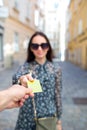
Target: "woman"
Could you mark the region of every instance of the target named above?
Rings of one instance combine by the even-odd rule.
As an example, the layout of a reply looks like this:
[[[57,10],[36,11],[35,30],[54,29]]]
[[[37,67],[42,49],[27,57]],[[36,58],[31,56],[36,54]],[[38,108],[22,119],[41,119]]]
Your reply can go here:
[[[56,122],[59,124],[61,122],[60,119],[62,111],[61,98],[61,87],[62,89],[61,80],[61,69],[57,66],[56,68],[52,60],[53,55],[52,53],[52,49],[49,40],[45,34],[41,32],[35,32],[32,36],[29,43],[27,51],[27,59],[25,63],[21,66],[13,77],[13,84],[17,83],[20,81],[22,85],[26,86],[27,79],[29,79],[28,75],[32,70],[32,77],[36,79],[39,79],[42,87],[43,92],[39,93],[35,93],[34,100],[35,98],[35,103],[36,107],[37,115],[38,118],[42,117],[50,117],[54,115],[56,112],[58,121]],[[15,130],[36,130],[36,127],[34,119],[34,112],[33,107],[32,100],[30,97],[25,103],[23,107],[21,108],[20,109],[18,119],[17,121]]]

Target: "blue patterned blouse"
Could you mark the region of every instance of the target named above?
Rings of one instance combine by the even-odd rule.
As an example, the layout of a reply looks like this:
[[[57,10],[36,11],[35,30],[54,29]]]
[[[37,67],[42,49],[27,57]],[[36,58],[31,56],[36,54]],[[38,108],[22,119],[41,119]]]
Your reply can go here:
[[[39,79],[42,87],[43,92],[39,93],[35,93],[34,99],[35,101],[36,109],[37,113],[37,117],[44,117],[53,116],[56,112],[58,119],[60,119],[62,112],[61,95],[62,83],[62,79],[61,70],[59,66],[55,66],[54,63],[47,61],[46,60],[45,64],[41,65],[35,61],[29,63],[27,62],[26,62],[21,66],[20,66],[17,72],[13,76],[13,84],[19,83],[18,82],[18,80],[20,76],[27,74],[32,70],[32,74],[33,78]],[[33,130],[33,126],[35,125],[34,118],[34,111],[32,103],[32,98],[29,97],[25,102],[23,106],[23,107],[20,108],[19,113],[18,119],[17,121],[15,130]]]

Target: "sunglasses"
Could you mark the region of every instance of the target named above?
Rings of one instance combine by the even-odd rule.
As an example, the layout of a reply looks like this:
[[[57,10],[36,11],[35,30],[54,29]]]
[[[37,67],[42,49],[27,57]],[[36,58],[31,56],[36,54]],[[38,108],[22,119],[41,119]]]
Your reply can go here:
[[[39,44],[35,43],[33,43],[32,42],[31,47],[33,50],[38,50],[39,46],[44,50],[48,48],[49,46],[49,44],[47,43],[43,43]]]

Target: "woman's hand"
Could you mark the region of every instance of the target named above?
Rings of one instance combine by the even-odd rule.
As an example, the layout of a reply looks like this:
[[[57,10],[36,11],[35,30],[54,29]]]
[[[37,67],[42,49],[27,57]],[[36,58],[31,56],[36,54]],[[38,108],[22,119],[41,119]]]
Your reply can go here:
[[[32,74],[27,74],[22,76],[19,78],[19,80],[22,86],[28,87],[27,86],[28,79],[30,81],[33,81],[34,80],[32,76],[30,75]]]
[[[62,130],[62,124],[60,120],[58,120],[57,123],[57,130]]]

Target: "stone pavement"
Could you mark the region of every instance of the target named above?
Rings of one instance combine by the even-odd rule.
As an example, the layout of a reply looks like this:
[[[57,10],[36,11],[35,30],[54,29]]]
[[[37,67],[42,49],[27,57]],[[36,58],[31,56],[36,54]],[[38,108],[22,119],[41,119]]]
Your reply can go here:
[[[87,130],[87,71],[80,69],[82,68],[77,67],[74,65],[68,62],[59,62],[60,67],[61,65],[62,71],[63,86],[62,95],[63,109],[62,122],[63,130]],[[14,130],[15,124],[17,119],[18,111],[20,109],[16,108],[15,109],[5,110],[2,112],[0,112],[0,130]],[[2,71],[0,71],[0,90],[7,88],[10,86],[11,86],[11,79],[13,74],[17,68],[19,66],[13,66],[12,68],[6,69]],[[56,64],[58,63],[56,60]]]
[[[70,63],[66,62],[61,62],[60,65],[62,69],[63,75],[63,92],[62,90],[63,94],[62,93],[63,100],[62,100],[63,102],[63,113],[62,118],[63,130],[87,130],[87,71],[83,70],[82,69],[75,66]],[[85,102],[83,106],[83,102],[80,101],[80,103],[77,102],[76,104],[74,101],[74,99],[78,98],[77,99],[81,98],[84,102],[85,97],[86,99],[86,104]]]
[[[13,108],[15,109],[5,110],[1,112],[0,113],[0,130],[14,130],[15,124],[17,119],[18,111],[20,109],[17,108]],[[12,68],[7,69],[0,71],[0,90],[6,89],[7,88],[11,86],[12,84],[12,76],[18,67],[17,65],[13,66],[12,67]]]

